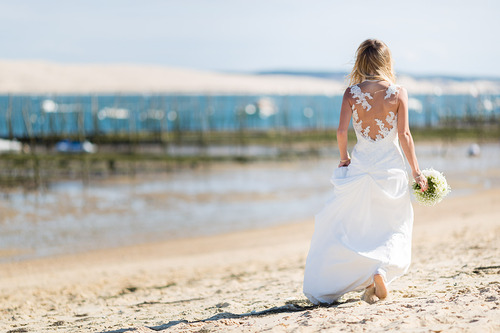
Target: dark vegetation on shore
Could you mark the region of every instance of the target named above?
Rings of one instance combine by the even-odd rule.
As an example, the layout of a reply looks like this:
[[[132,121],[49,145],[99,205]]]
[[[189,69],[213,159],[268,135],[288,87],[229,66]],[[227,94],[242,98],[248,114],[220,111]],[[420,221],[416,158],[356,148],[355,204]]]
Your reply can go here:
[[[221,162],[247,163],[264,160],[291,160],[317,157],[327,151],[330,155],[336,148],[336,132],[332,129],[327,130],[297,131],[280,131],[192,132],[150,133],[138,133],[132,136],[128,134],[117,134],[101,136],[92,136],[85,138],[98,145],[98,151],[92,154],[80,153],[59,153],[54,151],[54,145],[61,137],[28,138],[19,140],[24,144],[24,151],[19,153],[0,154],[0,187],[16,187],[35,188],[42,187],[53,181],[68,179],[76,179],[87,182],[115,175],[135,176],[141,174],[149,174],[167,172],[181,169],[202,167]],[[433,142],[437,144],[495,142],[500,141],[500,124],[493,123],[483,124],[481,126],[433,128],[416,128],[411,130],[416,143]],[[230,154],[219,154],[209,150],[210,147],[233,147]],[[271,153],[247,153],[247,148],[251,147],[272,148]],[[350,131],[350,143],[354,144],[356,140],[354,131]],[[185,153],[178,153],[187,147],[194,148]],[[78,140],[78,137],[66,138]]]

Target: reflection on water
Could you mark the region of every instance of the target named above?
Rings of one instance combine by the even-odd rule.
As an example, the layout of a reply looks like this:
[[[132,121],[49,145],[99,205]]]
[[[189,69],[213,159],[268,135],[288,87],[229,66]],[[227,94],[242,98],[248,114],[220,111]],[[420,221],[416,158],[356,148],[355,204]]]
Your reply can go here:
[[[333,150],[321,158],[289,162],[262,162],[243,165],[227,164],[217,164],[205,169],[180,171],[175,173],[152,176],[143,176],[132,179],[112,179],[102,182],[93,182],[84,186],[81,182],[67,181],[55,183],[42,192],[12,192],[0,198],[0,253],[6,261],[151,241],[198,235],[214,234],[233,230],[266,226],[312,218],[331,194],[330,175],[339,160]],[[453,189],[452,195],[459,195],[486,188],[500,187],[500,145],[488,144],[481,147],[480,157],[469,158],[467,154],[467,145],[454,146],[420,145],[417,150],[422,168],[432,167],[445,173]]]

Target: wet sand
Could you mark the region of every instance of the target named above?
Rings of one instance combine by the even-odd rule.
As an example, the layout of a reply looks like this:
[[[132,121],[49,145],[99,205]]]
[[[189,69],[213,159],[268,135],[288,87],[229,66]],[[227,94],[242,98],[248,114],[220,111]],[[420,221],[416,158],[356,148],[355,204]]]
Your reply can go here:
[[[412,266],[407,274],[392,284],[390,298],[371,305],[361,300],[359,291],[346,294],[339,303],[328,307],[314,307],[306,300],[301,291],[304,265],[313,226],[312,220],[270,228],[251,230],[222,235],[177,240],[12,263],[0,264],[1,330],[9,332],[123,332],[127,331],[206,332],[217,331],[254,332],[267,330],[307,332],[324,330],[357,332],[361,331],[464,332],[492,332],[500,330],[500,189],[493,189],[466,196],[451,197],[432,209],[415,205],[415,219]]]
[[[38,191],[24,191],[12,188],[9,193],[3,193],[0,202],[0,262],[33,259],[39,257],[90,251],[100,249],[196,236],[211,235],[296,222],[311,218],[331,195],[332,187],[328,180],[337,163],[336,152],[331,151],[323,157],[281,161],[261,161],[243,164],[231,163],[212,163],[196,169],[180,169],[173,172],[140,174],[133,177],[111,176],[103,179],[95,178],[87,182],[75,179],[55,182]],[[460,196],[500,187],[500,145],[494,143],[481,145],[482,155],[472,158],[467,157],[467,144],[448,145],[434,143],[417,145],[421,165],[430,166],[444,172],[453,189],[451,196]]]

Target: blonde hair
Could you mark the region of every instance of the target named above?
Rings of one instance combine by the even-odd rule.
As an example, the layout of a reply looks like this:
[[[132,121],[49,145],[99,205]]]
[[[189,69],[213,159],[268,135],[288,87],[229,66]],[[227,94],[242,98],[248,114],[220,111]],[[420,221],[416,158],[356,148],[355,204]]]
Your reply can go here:
[[[385,43],[377,39],[368,39],[361,43],[356,52],[356,58],[354,66],[351,72],[347,77],[349,81],[349,86],[357,84],[367,80],[384,80],[395,84],[396,78],[393,69],[393,62],[390,50]]]

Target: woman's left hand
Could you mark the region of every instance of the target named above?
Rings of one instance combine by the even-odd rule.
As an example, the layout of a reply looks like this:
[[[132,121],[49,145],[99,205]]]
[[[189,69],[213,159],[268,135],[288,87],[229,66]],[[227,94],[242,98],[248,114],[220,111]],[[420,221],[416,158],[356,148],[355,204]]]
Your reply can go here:
[[[427,178],[420,172],[414,172],[413,174],[415,182],[420,186],[422,192],[424,192],[428,189],[428,185]]]

